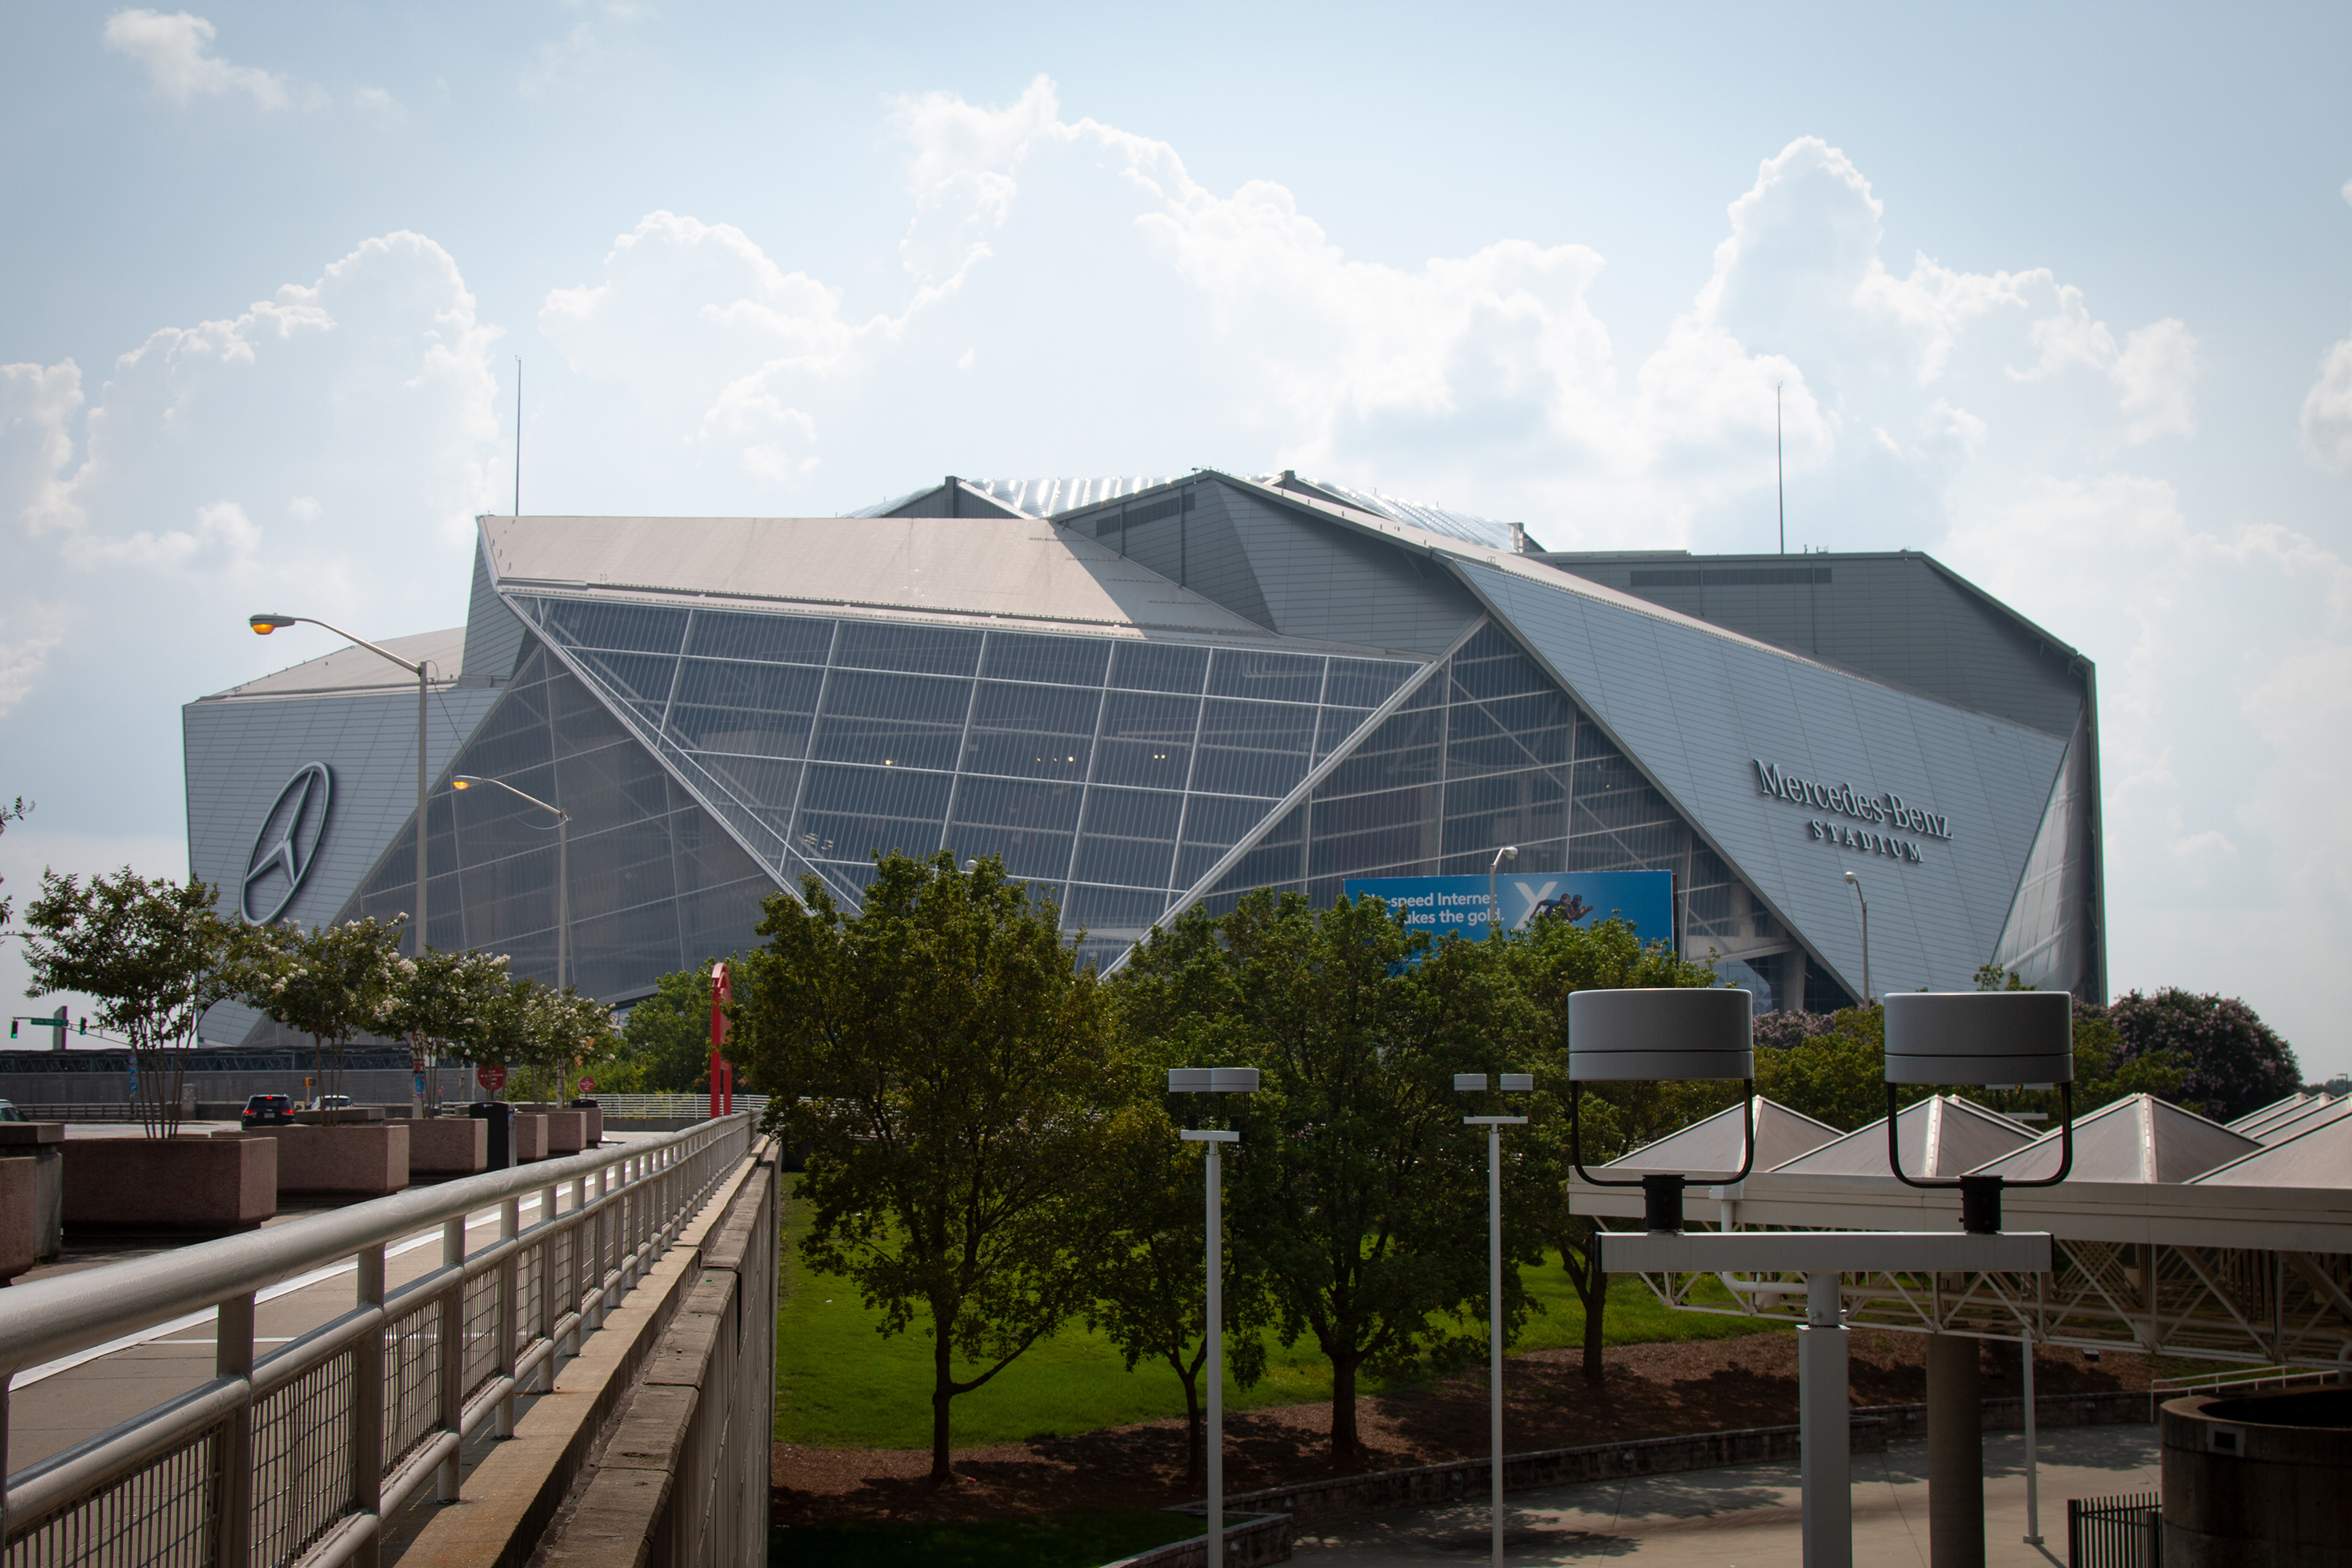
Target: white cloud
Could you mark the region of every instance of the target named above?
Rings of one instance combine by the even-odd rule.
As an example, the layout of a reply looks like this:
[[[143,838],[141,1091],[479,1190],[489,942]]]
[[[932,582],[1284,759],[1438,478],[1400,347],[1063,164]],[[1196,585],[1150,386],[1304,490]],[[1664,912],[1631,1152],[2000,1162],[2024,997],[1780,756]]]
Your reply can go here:
[[[210,52],[216,27],[209,20],[183,11],[168,15],[149,9],[125,9],[109,16],[102,34],[105,46],[144,65],[154,89],[174,103],[185,104],[194,96],[244,93],[263,110],[286,110],[295,101],[285,76],[256,68],[234,65]]]
[[[2301,434],[2306,451],[2321,464],[2336,469],[2352,469],[2352,337],[2334,343],[2325,357],[2318,374],[2301,408]]]
[[[620,38],[625,29],[654,16],[651,8],[624,0],[565,0],[572,17],[561,37],[541,44],[519,82],[524,96],[537,99],[551,92],[581,88],[611,64],[620,51]]]

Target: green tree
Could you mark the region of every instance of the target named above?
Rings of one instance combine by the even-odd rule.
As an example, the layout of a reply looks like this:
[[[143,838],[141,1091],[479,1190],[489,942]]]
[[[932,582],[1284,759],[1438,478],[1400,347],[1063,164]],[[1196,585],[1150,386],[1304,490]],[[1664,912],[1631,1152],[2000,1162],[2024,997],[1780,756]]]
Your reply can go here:
[[[432,949],[414,959],[403,958],[395,963],[391,1006],[382,1024],[385,1033],[408,1039],[415,1058],[473,1060],[470,1045],[483,1035],[485,1024],[508,984],[508,956],[477,952],[445,952]]]
[[[2179,1103],[2188,1074],[2171,1051],[2160,1048],[2137,1056],[2128,1056],[2106,1008],[2074,998],[2072,1003],[2072,1027],[2074,1077],[2071,1089],[2073,1108],[2078,1116],[2141,1091]],[[2015,1089],[1982,1091],[1989,1107],[2005,1113],[2037,1115],[2055,1125],[2067,1101],[2058,1091]],[[1990,963],[1978,970],[1975,981],[1979,991],[2032,989],[2014,973]]]
[[[657,978],[656,994],[631,1006],[621,1032],[621,1043],[608,1073],[599,1073],[599,1087],[616,1092],[708,1092],[710,1042],[711,969],[717,959],[694,969],[666,973]],[[740,954],[728,960],[740,1010],[749,973]]]
[[[1103,1205],[1094,1190],[1129,1131],[1123,1100],[1131,1079],[1095,973],[1059,935],[1059,911],[1009,878],[993,856],[965,874],[945,852],[925,860],[880,855],[859,914],[846,917],[817,878],[803,882],[805,904],[781,895],[767,900],[746,995],[733,1003],[728,1056],[770,1100],[769,1119],[808,1152],[797,1194],[812,1210],[800,1254],[814,1270],[846,1276],[882,1315],[881,1333],[905,1332],[924,1317],[932,1341],[932,1482],[950,1483],[951,1401],[983,1385],[1087,1306],[1084,1260],[1099,1247]],[[959,1377],[956,1357],[979,1364]]]
[[[1513,972],[1533,1005],[1535,1030],[1519,1047],[1518,1061],[1537,1073],[1537,1096],[1528,1105],[1531,1142],[1559,1167],[1534,1210],[1538,1224],[1558,1257],[1583,1312],[1582,1375],[1594,1385],[1602,1382],[1608,1277],[1601,1268],[1598,1224],[1590,1216],[1573,1214],[1564,1177],[1568,1141],[1567,1016],[1569,995],[1580,989],[1711,987],[1717,980],[1708,965],[1683,961],[1663,942],[1643,944],[1622,918],[1581,925],[1558,919],[1535,921],[1508,943]],[[1602,1163],[1717,1109],[1724,1085],[1591,1085],[1581,1100],[1581,1152],[1588,1165]]]
[[[204,1012],[244,989],[253,944],[246,929],[225,921],[215,910],[216,889],[200,881],[144,878],[125,867],[113,876],[93,875],[86,885],[72,876],[45,870],[40,894],[26,907],[28,996],[60,991],[80,992],[96,999],[101,1026],[119,1031],[129,1045],[138,1071],[137,1105],[145,1134],[168,1138],[178,1130],[184,1083],[185,1051],[195,1044]]]
[[[252,963],[243,971],[239,997],[278,1024],[312,1037],[320,1094],[341,1094],[347,1047],[361,1034],[388,1031],[396,1024],[402,973],[398,946],[404,915],[384,922],[372,917],[309,930],[289,925],[247,926],[256,938]]]
[[[1318,913],[1298,895],[1255,890],[1221,919],[1192,914],[1146,942],[1129,962],[1139,979],[1159,971],[1207,1013],[1188,1042],[1197,1065],[1258,1065],[1264,1087],[1234,1111],[1244,1135],[1232,1158],[1234,1234],[1265,1270],[1272,1312],[1286,1344],[1307,1333],[1333,1369],[1331,1441],[1335,1459],[1350,1460],[1360,1452],[1355,1404],[1361,1373],[1394,1373],[1465,1357],[1484,1342],[1474,1321],[1486,1291],[1484,1140],[1461,1124],[1468,1106],[1451,1086],[1454,1071],[1500,1070],[1500,1041],[1528,1031],[1527,1005],[1496,946],[1412,935],[1380,900],[1368,898]],[[1538,1257],[1523,1143],[1514,1142],[1505,1248],[1515,1265]],[[1529,1308],[1515,1268],[1506,1272],[1505,1332],[1514,1332]]]
[[[2242,1000],[2167,987],[2147,996],[2136,990],[2111,1005],[2105,1014],[2119,1040],[2118,1060],[2127,1063],[2164,1055],[2182,1071],[2179,1091],[2208,1116],[2225,1122],[2299,1090],[2303,1074],[2294,1049]]]
[[[457,1044],[461,1059],[498,1063],[518,1070],[506,1089],[510,1100],[568,1099],[562,1088],[581,1063],[610,1055],[618,1042],[608,1008],[593,997],[581,996],[569,987],[559,991],[527,974],[514,977],[491,991],[469,1031]]]

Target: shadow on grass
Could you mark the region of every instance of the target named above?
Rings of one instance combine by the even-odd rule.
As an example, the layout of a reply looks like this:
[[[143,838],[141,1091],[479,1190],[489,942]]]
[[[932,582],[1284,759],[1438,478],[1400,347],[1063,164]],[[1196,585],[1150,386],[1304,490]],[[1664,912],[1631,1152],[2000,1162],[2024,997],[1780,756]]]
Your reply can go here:
[[[1089,1568],[1201,1533],[1199,1520],[1156,1511],[1076,1513],[1018,1521],[893,1522],[779,1530],[771,1534],[770,1568]]]

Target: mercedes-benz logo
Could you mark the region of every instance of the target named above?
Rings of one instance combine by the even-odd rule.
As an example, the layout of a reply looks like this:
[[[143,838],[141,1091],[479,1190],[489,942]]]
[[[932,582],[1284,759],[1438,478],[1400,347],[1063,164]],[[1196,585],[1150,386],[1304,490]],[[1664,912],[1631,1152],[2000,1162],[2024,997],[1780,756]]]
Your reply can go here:
[[[331,793],[331,773],[323,763],[312,762],[303,766],[286,783],[264,820],[254,842],[240,888],[239,912],[247,921],[267,924],[278,919],[291,902],[315,860],[325,830]],[[267,883],[273,875],[283,876],[284,887],[266,912],[255,913],[256,885]]]

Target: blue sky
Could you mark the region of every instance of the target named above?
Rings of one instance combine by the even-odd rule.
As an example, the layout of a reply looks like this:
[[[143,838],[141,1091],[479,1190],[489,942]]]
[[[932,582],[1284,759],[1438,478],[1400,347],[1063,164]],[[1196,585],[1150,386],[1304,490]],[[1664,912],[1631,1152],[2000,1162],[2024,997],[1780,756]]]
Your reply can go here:
[[[2352,748],[2352,15],[2338,7],[2025,8],[1186,7],[710,9],[550,3],[496,7],[17,6],[0,24],[0,756],[37,814],[0,841],[0,873],[21,890],[43,865],[181,868],[180,702],[327,647],[255,642],[237,617],[268,601],[386,635],[460,620],[470,514],[511,504],[515,355],[526,360],[523,505],[531,511],[833,513],[938,477],[1286,468],[1526,522],[1550,546],[1768,547],[1772,387],[1787,397],[1790,546],[1927,548],[2099,661],[2114,980],[2242,993],[2320,1069],[2352,1068],[2352,1041],[2318,996],[2352,941],[2352,831],[2337,810]]]

